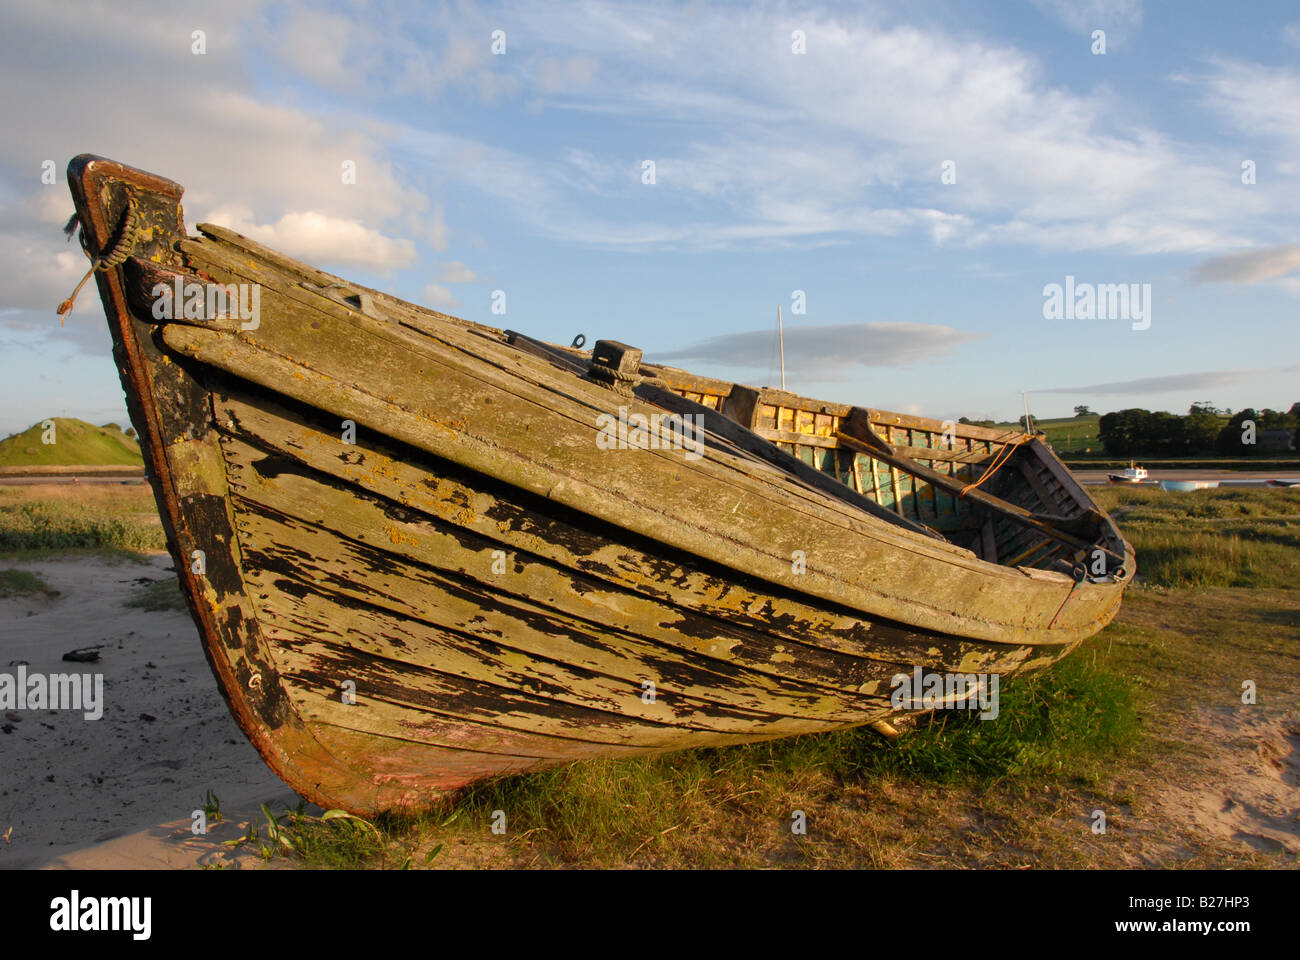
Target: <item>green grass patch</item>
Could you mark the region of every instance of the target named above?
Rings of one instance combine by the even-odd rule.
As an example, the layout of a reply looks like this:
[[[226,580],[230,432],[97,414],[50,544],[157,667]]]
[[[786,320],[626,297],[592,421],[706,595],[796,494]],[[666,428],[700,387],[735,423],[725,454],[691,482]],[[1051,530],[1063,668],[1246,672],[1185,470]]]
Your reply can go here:
[[[39,575],[33,572],[19,569],[2,569],[0,573],[0,598],[41,594],[53,596],[58,592],[49,587]]]
[[[987,783],[1009,778],[1027,779],[1060,778],[1096,784],[1117,755],[1132,747],[1138,736],[1137,716],[1142,697],[1138,678],[1111,665],[1095,640],[1044,672],[1011,680],[1001,691],[1000,715],[993,721],[981,721],[975,711],[949,711],[938,715],[898,741],[894,749],[869,749],[846,772],[858,769],[875,776],[944,783],[981,781]]]

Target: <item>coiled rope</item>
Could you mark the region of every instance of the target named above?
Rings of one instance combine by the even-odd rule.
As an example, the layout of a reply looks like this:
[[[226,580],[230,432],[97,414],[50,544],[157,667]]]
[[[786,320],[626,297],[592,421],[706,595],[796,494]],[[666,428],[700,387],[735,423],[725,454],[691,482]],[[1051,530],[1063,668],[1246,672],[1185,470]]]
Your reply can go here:
[[[80,241],[83,249],[91,261],[91,266],[76,287],[70,297],[63,301],[57,310],[62,328],[67,315],[72,311],[77,296],[84,285],[96,271],[104,271],[122,265],[131,254],[139,238],[139,213],[136,198],[129,196],[127,208],[124,215],[120,238],[111,250],[105,256],[93,257],[86,245],[84,226],[80,234]],[[70,236],[78,221],[78,215],[74,214],[64,229]]]
[[[590,362],[588,378],[605,386],[621,396],[630,397],[634,396],[633,388],[645,379],[640,375],[635,373],[627,373],[594,360]]]
[[[959,497],[963,497],[970,491],[978,487],[991,477],[1008,462],[1012,454],[1019,446],[1032,440],[1032,435],[1022,434],[1007,441],[978,480],[964,486],[959,492]]]

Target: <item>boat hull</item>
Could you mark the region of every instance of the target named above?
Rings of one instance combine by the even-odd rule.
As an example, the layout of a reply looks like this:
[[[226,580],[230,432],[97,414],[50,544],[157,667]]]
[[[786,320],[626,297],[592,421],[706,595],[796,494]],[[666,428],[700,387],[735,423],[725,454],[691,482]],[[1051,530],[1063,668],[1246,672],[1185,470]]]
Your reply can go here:
[[[174,558],[215,675],[237,721],[277,775],[312,802],[363,814],[420,807],[475,780],[592,757],[626,757],[838,729],[896,716],[891,680],[914,672],[1008,675],[1049,665],[1111,619],[1123,586],[982,562],[969,551],[893,526],[720,446],[694,463],[673,450],[600,450],[594,440],[599,417],[650,406],[557,371],[460,322],[349,286],[223,230],[186,240],[178,185],[98,158],[82,157],[68,171],[90,250],[107,250],[117,241],[134,203],[142,229],[129,263],[97,274],[121,377]],[[260,324],[160,321],[144,296],[168,270],[190,283],[256,284],[261,292]]]
[[[1219,487],[1219,480],[1159,480],[1159,487],[1166,492],[1189,492],[1206,489],[1214,489]]]

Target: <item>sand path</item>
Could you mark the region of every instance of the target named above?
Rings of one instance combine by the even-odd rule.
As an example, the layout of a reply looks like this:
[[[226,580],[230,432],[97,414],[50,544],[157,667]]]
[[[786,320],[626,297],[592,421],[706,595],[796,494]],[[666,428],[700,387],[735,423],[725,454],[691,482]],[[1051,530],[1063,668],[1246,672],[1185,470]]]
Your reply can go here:
[[[36,710],[0,711],[0,788],[0,837],[12,828],[7,843],[0,839],[0,868],[193,866],[221,855],[220,841],[237,835],[240,820],[256,816],[263,801],[277,814],[299,800],[266,766],[234,722],[219,693],[188,611],[150,612],[122,605],[139,579],[172,578],[170,557],[159,554],[143,564],[95,556],[5,561],[4,566],[32,570],[60,595],[52,600],[13,598],[0,600],[0,672],[15,674],[17,662],[26,661],[29,673],[102,672],[105,705],[101,720],[86,720],[81,712]],[[210,788],[219,798],[228,820],[204,838],[190,835],[190,817]],[[62,662],[66,651],[103,643],[98,663]],[[226,858],[242,865],[248,858]]]

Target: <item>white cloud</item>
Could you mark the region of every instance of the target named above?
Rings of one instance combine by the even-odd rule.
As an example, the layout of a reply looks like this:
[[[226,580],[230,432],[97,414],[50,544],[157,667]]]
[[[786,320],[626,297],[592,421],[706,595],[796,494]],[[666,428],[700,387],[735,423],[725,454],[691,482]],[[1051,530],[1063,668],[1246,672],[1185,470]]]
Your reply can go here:
[[[1157,376],[1065,388],[1037,389],[1033,393],[1092,395],[1130,395],[1198,391],[1225,387],[1259,379],[1262,375],[1300,372],[1300,366],[1289,367],[1206,371],[1193,373]]]
[[[632,169],[641,156],[605,156],[572,148],[561,159],[525,158],[493,147],[467,178],[545,235],[561,239],[633,249],[659,245],[707,248],[787,240],[831,242],[836,236],[919,233],[937,244],[1014,244],[1061,250],[1109,250],[1138,253],[1205,252],[1247,245],[1274,198],[1230,192],[1225,171],[1236,163],[1227,152],[1179,142],[1151,128],[1142,110],[1104,89],[1085,94],[1049,84],[1035,55],[1009,45],[883,21],[868,13],[800,16],[810,42],[807,56],[790,55],[787,30],[768,13],[593,4],[586,4],[581,22],[560,22],[527,6],[515,11],[522,33],[544,39],[558,59],[599,58],[601,82],[547,103],[549,108],[634,117],[662,133],[654,150],[661,213],[630,205],[646,195]],[[617,216],[574,213],[573,188],[627,201]],[[1089,11],[1131,27],[1141,22],[1140,4],[1113,2]],[[943,186],[938,173],[945,159],[957,162],[957,184]]]
[[[451,291],[444,286],[434,283],[426,286],[423,292],[423,302],[433,308],[458,306],[459,301],[455,299]]]
[[[463,263],[459,261],[454,261],[441,264],[442,268],[438,281],[445,283],[464,283],[473,282],[480,279],[476,273]]]
[[[906,322],[878,321],[862,323],[800,326],[785,338],[785,361],[791,368],[817,369],[820,373],[850,367],[887,367],[906,366],[948,355],[961,344],[981,339],[984,335],[943,325]],[[653,360],[674,363],[684,361],[700,362],[738,368],[759,369],[769,367],[776,341],[775,329],[763,329],[716,336],[678,350],[654,355]]]
[[[267,246],[313,264],[349,265],[374,268],[386,272],[411,264],[415,259],[415,246],[410,240],[387,237],[353,219],[335,217],[313,210],[288,212],[272,224],[258,224],[252,221],[250,210],[246,207],[229,206],[213,209],[204,220],[238,231]]]
[[[367,120],[342,119],[270,98],[255,89],[244,58],[267,30],[259,2],[239,0],[203,12],[207,54],[191,53],[195,16],[183,8],[160,8],[135,0],[91,2],[74,6],[9,4],[0,13],[0,30],[6,37],[6,55],[0,62],[0,85],[23,93],[0,101],[0,120],[14,135],[0,139],[0,168],[21,173],[5,179],[5,216],[0,221],[0,254],[13,270],[0,297],[4,325],[14,329],[45,330],[55,305],[68,295],[86,266],[85,257],[57,230],[73,209],[61,171],[71,156],[85,149],[175,179],[187,189],[183,202],[189,226],[202,220],[222,222],[286,253],[322,265],[357,266],[385,272],[414,262],[416,237],[445,250],[448,232],[441,206],[397,175],[387,157],[382,127]],[[286,50],[286,62],[301,69],[313,48],[321,80],[335,67],[327,61],[343,26],[337,18],[312,19],[313,31],[294,52]],[[84,289],[66,329],[57,334],[102,351],[103,318],[92,283]],[[147,65],[148,76],[165,79],[165,96],[153,102],[141,97],[143,68],[121,69],[123,63]],[[54,160],[60,175],[56,186],[41,185],[37,174],[46,159]],[[341,164],[349,160],[356,164],[356,183],[344,183]],[[77,50],[76,56],[50,57],[49,50]],[[82,327],[96,324],[101,331],[81,337]]]
[[[1276,182],[1275,171],[1289,176],[1300,175],[1300,74],[1295,67],[1275,67],[1215,57],[1203,73],[1178,78],[1199,88],[1201,102],[1231,128],[1244,135],[1233,164],[1239,174],[1241,160],[1256,160],[1258,183],[1251,188],[1264,193]],[[1275,196],[1286,201],[1292,211],[1296,211],[1295,190],[1287,183]],[[1270,145],[1278,146],[1272,168],[1262,154]]]
[[[1126,40],[1140,27],[1143,17],[1142,0],[1033,0],[1036,6],[1056,18],[1074,32],[1090,35],[1093,30],[1102,29],[1107,32],[1108,48],[1113,35]]]
[[[1252,250],[1211,258],[1199,264],[1193,272],[1193,278],[1199,282],[1249,284],[1277,279],[1300,269],[1300,244],[1285,244],[1272,247]]]

